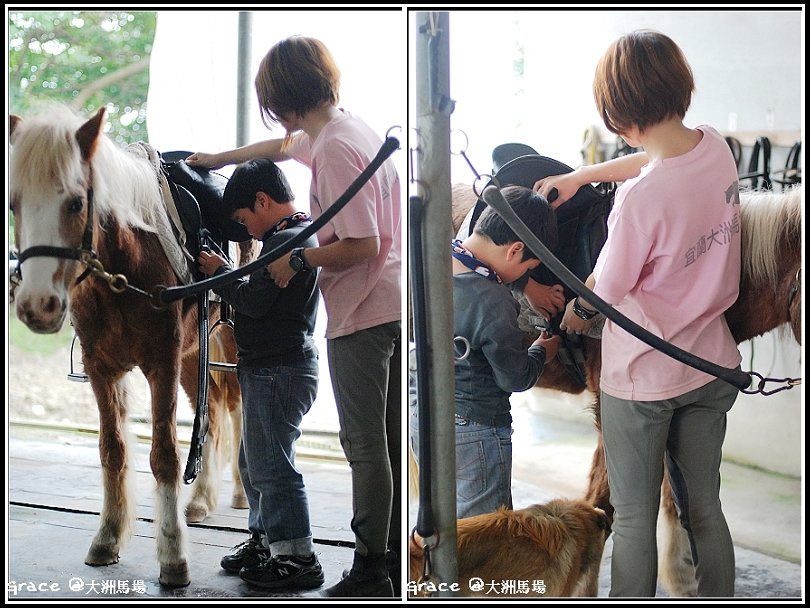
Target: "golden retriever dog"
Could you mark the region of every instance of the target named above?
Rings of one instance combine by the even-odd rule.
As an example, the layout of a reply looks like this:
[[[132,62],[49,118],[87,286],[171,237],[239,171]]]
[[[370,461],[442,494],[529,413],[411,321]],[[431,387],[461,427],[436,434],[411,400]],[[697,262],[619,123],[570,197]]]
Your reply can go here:
[[[502,596],[597,597],[599,570],[605,542],[610,532],[608,519],[603,511],[582,500],[556,499],[544,505],[535,505],[514,511],[502,508],[495,512],[457,520],[458,582],[451,590],[463,596],[497,597]],[[407,589],[412,596],[435,590],[426,585],[419,585],[423,566],[423,550],[420,538],[415,533],[410,542],[410,582]]]

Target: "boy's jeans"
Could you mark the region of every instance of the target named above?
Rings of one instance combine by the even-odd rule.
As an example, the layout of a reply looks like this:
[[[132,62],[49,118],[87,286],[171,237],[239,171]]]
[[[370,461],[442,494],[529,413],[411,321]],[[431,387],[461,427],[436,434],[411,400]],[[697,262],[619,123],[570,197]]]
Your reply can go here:
[[[455,422],[456,450],[456,489],[457,517],[462,518],[496,511],[501,505],[512,509],[511,484],[512,456],[512,426],[496,427],[481,424],[456,415]],[[418,463],[418,420],[415,397],[411,394],[409,424],[411,446]]]
[[[481,424],[457,415],[455,419],[456,444],[457,506],[457,517],[462,518],[496,511],[501,505],[512,509],[511,484],[512,456],[512,426],[495,427]]]
[[[249,503],[249,530],[265,533],[273,555],[288,555],[309,556],[313,551],[307,496],[302,475],[295,466],[295,442],[301,435],[300,426],[303,417],[309,410],[316,396],[318,383],[318,359],[314,358],[289,365],[250,369],[238,369],[238,377],[242,393],[243,413],[243,428],[239,459],[240,473]]]

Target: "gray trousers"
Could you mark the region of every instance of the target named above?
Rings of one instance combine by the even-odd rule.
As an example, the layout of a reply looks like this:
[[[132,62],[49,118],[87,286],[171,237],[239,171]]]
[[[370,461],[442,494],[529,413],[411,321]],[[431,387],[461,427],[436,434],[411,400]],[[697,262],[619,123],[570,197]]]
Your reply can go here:
[[[721,452],[726,430],[726,414],[735,402],[738,390],[720,379],[670,400],[641,402],[619,399],[602,392],[601,397],[602,426],[611,502],[615,510],[610,596],[627,597],[655,597],[657,570],[656,526],[665,455],[680,519],[689,536],[696,571],[698,596],[729,597],[734,596],[735,566],[733,545],[719,499]]]
[[[340,440],[352,472],[353,516],[351,526],[356,538],[356,552],[362,555],[384,554],[388,547],[399,553],[401,514],[401,323],[397,321],[377,326],[327,341],[327,355],[340,424]]]

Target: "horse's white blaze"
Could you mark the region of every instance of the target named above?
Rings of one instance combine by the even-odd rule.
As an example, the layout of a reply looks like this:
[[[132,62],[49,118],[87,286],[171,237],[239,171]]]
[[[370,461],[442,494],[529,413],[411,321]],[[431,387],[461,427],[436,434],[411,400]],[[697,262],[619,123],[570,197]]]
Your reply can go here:
[[[38,330],[49,329],[58,330],[64,317],[61,307],[55,311],[52,307],[52,298],[57,298],[60,303],[66,303],[69,279],[64,272],[60,273],[59,268],[66,260],[50,257],[33,257],[25,260],[21,267],[23,279],[15,294],[17,315],[23,322],[38,324]],[[46,245],[60,247],[76,246],[65,241],[60,233],[60,216],[64,195],[52,193],[37,200],[26,201],[24,196],[20,206],[24,211],[20,218],[20,241],[17,245],[21,252],[32,246]]]

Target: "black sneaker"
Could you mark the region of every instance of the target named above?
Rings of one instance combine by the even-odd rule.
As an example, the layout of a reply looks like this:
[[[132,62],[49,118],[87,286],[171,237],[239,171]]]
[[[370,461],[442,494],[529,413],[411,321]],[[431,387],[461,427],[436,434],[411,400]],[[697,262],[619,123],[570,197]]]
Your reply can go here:
[[[394,593],[391,580],[386,573],[377,578],[367,579],[362,579],[353,574],[351,570],[345,570],[341,581],[324,591],[322,596],[329,597],[394,597]]]
[[[220,564],[223,569],[232,574],[238,574],[243,567],[249,567],[258,565],[265,560],[269,559],[271,555],[270,550],[263,545],[261,536],[258,532],[253,532],[251,538],[233,547],[230,553],[223,557]]]
[[[308,558],[293,556],[274,556],[258,565],[250,567],[245,567],[239,572],[240,578],[249,584],[264,588],[273,588],[292,587],[312,589],[321,586],[324,581],[323,570],[316,556],[313,554]]]

